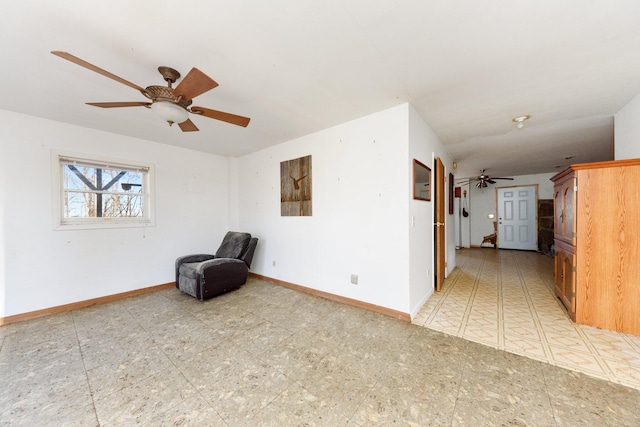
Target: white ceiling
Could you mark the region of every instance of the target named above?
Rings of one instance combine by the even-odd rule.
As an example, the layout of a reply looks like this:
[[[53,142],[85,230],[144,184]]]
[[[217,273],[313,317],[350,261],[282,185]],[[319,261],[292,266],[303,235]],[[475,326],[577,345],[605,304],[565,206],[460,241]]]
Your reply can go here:
[[[2,62],[0,108],[130,136],[228,156],[239,156],[406,102],[412,104],[458,162],[458,177],[477,175],[482,167],[493,177],[557,171],[561,165],[612,158],[613,116],[640,91],[640,0],[494,0],[488,1],[414,0],[244,0],[215,0],[165,1],[14,0],[3,4],[0,43]],[[165,84],[156,67],[167,64],[185,74],[195,66],[216,80],[221,86],[196,98],[194,104],[253,118],[246,129],[196,115],[193,120],[201,132],[182,133],[177,126],[170,128],[146,108],[101,109],[83,104],[87,102],[147,100],[137,91],[48,53],[52,50],[64,50],[143,87]],[[525,114],[532,115],[523,130],[517,130],[511,118]]]

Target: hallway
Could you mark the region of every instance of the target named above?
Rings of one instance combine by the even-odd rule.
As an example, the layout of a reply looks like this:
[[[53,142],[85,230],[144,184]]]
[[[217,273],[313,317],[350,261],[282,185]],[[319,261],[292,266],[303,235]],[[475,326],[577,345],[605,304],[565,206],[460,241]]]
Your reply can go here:
[[[533,252],[473,248],[458,250],[456,254],[458,266],[445,281],[442,291],[434,294],[414,319],[412,323],[499,349],[631,387],[640,389],[640,337],[575,324],[570,320],[564,307],[553,293],[553,259]]]

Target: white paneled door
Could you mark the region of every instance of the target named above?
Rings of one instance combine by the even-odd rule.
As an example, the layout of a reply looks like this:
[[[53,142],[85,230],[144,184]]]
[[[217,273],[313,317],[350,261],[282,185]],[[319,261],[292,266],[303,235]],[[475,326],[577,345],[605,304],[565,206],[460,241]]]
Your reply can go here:
[[[536,186],[523,186],[519,187],[514,187],[498,188],[498,247],[502,249],[537,250],[537,226],[536,209],[537,201]]]

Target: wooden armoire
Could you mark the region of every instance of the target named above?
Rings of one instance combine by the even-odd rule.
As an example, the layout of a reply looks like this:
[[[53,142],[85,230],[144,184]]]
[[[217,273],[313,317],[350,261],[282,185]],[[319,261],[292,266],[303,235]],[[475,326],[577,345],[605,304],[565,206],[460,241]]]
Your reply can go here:
[[[631,334],[640,335],[640,159],[633,159],[572,165],[551,178],[554,183],[554,209],[555,291],[566,307],[572,319],[578,323]]]

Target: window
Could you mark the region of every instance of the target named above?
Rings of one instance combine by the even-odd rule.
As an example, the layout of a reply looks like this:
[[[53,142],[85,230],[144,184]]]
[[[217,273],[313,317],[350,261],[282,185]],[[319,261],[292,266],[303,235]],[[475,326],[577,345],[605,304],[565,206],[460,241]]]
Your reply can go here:
[[[152,204],[152,164],[135,164],[119,160],[99,158],[88,158],[54,153],[54,164],[56,191],[60,195],[54,198],[54,210],[55,228],[62,229],[127,227],[153,225]]]

